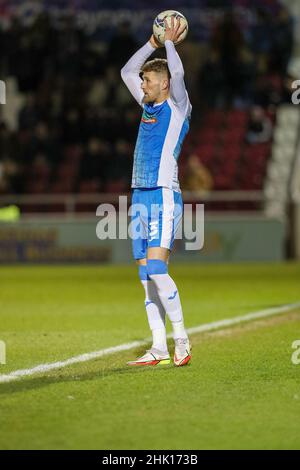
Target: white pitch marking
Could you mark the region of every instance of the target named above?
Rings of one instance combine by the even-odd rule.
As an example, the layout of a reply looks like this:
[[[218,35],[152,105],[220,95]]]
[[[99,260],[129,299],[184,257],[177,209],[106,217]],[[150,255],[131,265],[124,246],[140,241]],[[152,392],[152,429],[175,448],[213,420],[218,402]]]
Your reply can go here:
[[[63,361],[59,361],[51,363],[41,364],[33,368],[17,370],[4,375],[5,374],[0,375],[0,383],[7,383],[21,378],[62,368],[74,364],[85,362],[111,354],[136,348],[149,343],[152,339],[146,339],[141,341],[137,341],[92,352],[76,356]],[[257,319],[281,314],[300,307],[300,302],[267,309],[228,319],[212,322],[187,329],[187,334],[192,334],[210,331]],[[172,337],[172,334],[167,334],[168,338]]]

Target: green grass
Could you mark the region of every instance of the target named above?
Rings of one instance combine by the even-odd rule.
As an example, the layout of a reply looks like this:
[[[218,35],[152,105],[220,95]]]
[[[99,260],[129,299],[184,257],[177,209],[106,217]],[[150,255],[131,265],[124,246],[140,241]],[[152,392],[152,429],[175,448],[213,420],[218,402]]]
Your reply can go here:
[[[184,449],[221,448],[300,449],[300,366],[291,364],[292,342],[300,337],[300,315],[296,312],[226,330],[221,333],[193,335],[193,359],[191,365],[180,369],[170,366],[140,369],[126,367],[125,362],[143,352],[141,348],[6,384],[0,384],[0,449]],[[1,339],[7,344],[7,365],[0,365],[0,374],[42,363],[65,359],[74,355],[149,337],[149,332],[143,305],[143,291],[139,284],[135,267],[118,266],[84,267],[5,267],[0,270]],[[300,264],[252,264],[239,265],[173,265],[170,270],[180,289],[187,327],[298,301],[299,297]]]

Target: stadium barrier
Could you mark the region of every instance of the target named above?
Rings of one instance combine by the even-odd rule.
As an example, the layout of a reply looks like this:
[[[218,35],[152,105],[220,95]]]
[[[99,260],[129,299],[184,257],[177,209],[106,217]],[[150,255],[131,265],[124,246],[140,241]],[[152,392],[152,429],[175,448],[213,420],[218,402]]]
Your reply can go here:
[[[300,121],[298,127],[297,137],[296,156],[294,164],[292,170],[292,175],[290,181],[290,189],[289,193],[290,207],[290,224],[289,231],[291,239],[290,246],[291,244],[291,257],[295,258],[299,260],[300,258]]]
[[[79,212],[91,213],[95,213],[97,206],[102,203],[118,204],[119,200],[119,195],[115,193],[98,193],[94,194],[72,193],[67,193],[63,194],[28,194],[22,195],[16,194],[0,195],[0,207],[11,205],[17,205],[21,210],[23,216],[40,213],[53,213],[67,216],[73,216]],[[212,205],[212,210],[217,210],[229,212],[231,211],[241,213],[244,209],[253,211],[262,212],[266,197],[262,191],[213,191],[209,192],[195,191],[183,191],[183,200],[187,203],[191,202],[202,203],[206,205]],[[128,198],[130,204],[130,194],[127,194]]]
[[[96,210],[100,203],[113,204],[117,209],[112,216],[116,214],[116,233],[126,233],[129,221],[127,203],[122,209],[118,210],[119,196],[114,194],[74,195],[45,195],[5,196],[0,199],[0,204],[14,204],[23,208],[19,221],[0,222],[0,263],[47,263],[56,262],[127,263],[132,262],[131,247],[131,239],[98,239],[97,234],[97,227],[101,218],[96,215]],[[263,197],[261,192],[244,193],[235,192],[213,192],[208,194],[184,193],[184,201],[192,206],[204,202],[204,245],[202,249],[186,249],[186,238],[175,240],[173,261],[192,262],[210,262],[283,260],[285,255],[286,219],[267,217],[262,210],[254,211],[229,210],[225,211],[206,211],[206,204],[212,201],[222,204],[231,204],[235,205],[239,202],[254,203],[263,207]],[[50,213],[32,212],[24,210],[26,205],[41,209],[49,204],[61,206],[63,211]],[[193,210],[185,212],[185,219],[191,227],[195,221]],[[75,212],[81,204],[87,205],[87,212]]]

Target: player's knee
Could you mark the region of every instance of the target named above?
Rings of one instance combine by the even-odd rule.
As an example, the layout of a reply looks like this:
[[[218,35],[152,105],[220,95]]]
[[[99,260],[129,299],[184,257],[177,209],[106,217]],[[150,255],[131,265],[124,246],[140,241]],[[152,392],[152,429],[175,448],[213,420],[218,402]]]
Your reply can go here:
[[[161,260],[157,259],[148,259],[147,262],[147,273],[150,278],[153,276],[163,274],[167,274],[168,270],[168,268],[167,263]]]

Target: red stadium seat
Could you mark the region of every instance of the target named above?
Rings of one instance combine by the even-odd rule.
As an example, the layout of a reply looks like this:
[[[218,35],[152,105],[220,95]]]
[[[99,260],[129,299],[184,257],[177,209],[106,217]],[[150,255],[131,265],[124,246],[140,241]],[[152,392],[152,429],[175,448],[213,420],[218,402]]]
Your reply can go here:
[[[70,193],[74,192],[75,188],[75,185],[73,181],[72,180],[68,180],[64,179],[66,180],[59,180],[54,183],[51,187],[51,193],[57,194]]]
[[[204,117],[204,124],[209,126],[220,127],[222,124],[224,120],[225,116],[225,112],[222,110],[215,110],[208,112]]]
[[[73,146],[68,146],[65,150],[64,154],[65,156],[65,161],[70,163],[73,162],[79,162],[82,156],[82,149],[80,146],[76,145],[71,145]]]
[[[100,182],[97,180],[86,180],[80,182],[79,191],[81,193],[95,193],[99,192],[100,188]]]
[[[105,188],[106,192],[111,193],[118,193],[127,192],[128,190],[128,184],[124,179],[120,179],[118,180],[110,181],[106,184]]]
[[[74,163],[68,163],[62,162],[59,167],[57,171],[57,177],[60,179],[74,179],[77,177],[78,171],[78,165]]]
[[[227,127],[233,127],[231,126],[245,128],[247,124],[248,120],[248,112],[243,110],[231,110],[227,115],[226,121],[227,125]]]
[[[205,144],[215,144],[219,141],[220,137],[220,133],[218,129],[212,128],[208,128],[206,129],[202,129],[199,133],[198,138],[198,142],[199,142],[204,145]]]

